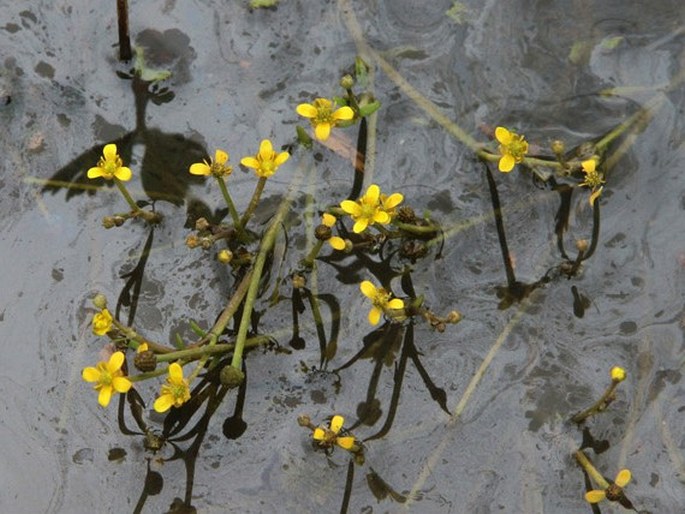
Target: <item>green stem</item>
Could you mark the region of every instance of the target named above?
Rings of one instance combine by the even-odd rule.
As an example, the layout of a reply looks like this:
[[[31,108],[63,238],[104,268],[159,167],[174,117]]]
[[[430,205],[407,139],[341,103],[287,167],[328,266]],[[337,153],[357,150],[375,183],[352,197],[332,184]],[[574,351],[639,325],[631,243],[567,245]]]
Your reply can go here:
[[[122,181],[116,177],[113,177],[114,181],[118,188],[121,193],[131,208],[134,212],[139,213],[141,209],[135,202],[129,193]]]
[[[611,486],[596,468],[582,450],[578,450],[573,454],[575,458],[584,470],[600,488],[606,490]]]
[[[241,238],[244,234],[243,227],[241,221],[226,185],[223,177],[215,177],[218,183],[232,219],[237,232]]]
[[[314,261],[320,252],[323,245],[324,241],[318,239],[307,256],[302,262],[302,265],[308,268],[313,267]]]
[[[284,199],[275,215],[262,239],[257,257],[252,270],[252,274],[244,305],[241,319],[236,340],[236,346],[231,365],[238,370],[242,372],[242,357],[248,329],[251,324],[252,312],[258,291],[263,269],[268,255],[275,243],[276,236],[283,220],[288,212],[293,199],[293,195],[302,178],[301,172],[298,180],[294,180],[291,186],[290,194]],[[264,186],[266,178],[260,178],[253,199]],[[250,213],[248,208],[246,215]]]
[[[115,183],[122,195],[131,208],[135,216],[141,217],[150,223],[159,223],[161,220],[161,214],[156,212],[147,211],[140,208],[132,198],[122,181],[116,177],[113,177]]]
[[[572,417],[572,421],[579,424],[589,417],[606,409],[613,399],[614,392],[619,382],[611,380],[612,382],[599,400],[590,407],[577,414]]]
[[[213,346],[206,346],[187,349],[161,355],[157,356],[157,362],[174,362],[178,360],[190,361],[207,356],[224,354],[229,353],[235,349],[235,343],[226,343],[222,344],[217,344]],[[167,374],[167,368],[164,368],[127,377],[131,382],[137,382]],[[267,336],[262,335],[250,338],[245,341],[244,346],[250,348],[259,346],[268,343],[271,339]]]
[[[242,226],[245,227],[255,210],[257,206],[262,193],[266,183],[267,179],[266,177],[260,177],[258,181],[249,204],[247,208],[242,217],[241,222]]]

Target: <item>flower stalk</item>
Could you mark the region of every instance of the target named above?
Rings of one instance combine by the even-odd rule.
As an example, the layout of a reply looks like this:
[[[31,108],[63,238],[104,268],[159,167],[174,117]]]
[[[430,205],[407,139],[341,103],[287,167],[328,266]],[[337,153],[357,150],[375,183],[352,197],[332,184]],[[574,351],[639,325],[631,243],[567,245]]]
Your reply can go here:
[[[611,383],[600,398],[591,406],[572,417],[572,421],[577,424],[581,423],[591,416],[596,414],[605,410],[615,398],[615,389],[626,377],[626,373],[624,369],[619,367],[613,367],[610,373],[611,377]]]

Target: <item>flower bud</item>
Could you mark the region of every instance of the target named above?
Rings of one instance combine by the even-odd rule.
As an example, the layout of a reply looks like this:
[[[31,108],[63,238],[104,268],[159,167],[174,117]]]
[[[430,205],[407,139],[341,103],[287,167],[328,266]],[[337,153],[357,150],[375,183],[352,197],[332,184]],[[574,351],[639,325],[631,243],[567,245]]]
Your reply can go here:
[[[308,427],[313,424],[312,423],[310,417],[306,415],[299,415],[297,419],[299,425],[303,427]]]
[[[352,88],[353,87],[355,83],[354,79],[351,75],[347,74],[341,78],[340,82],[340,86],[344,89],[348,90]]]
[[[455,324],[461,321],[462,317],[462,316],[458,311],[454,310],[447,315],[446,320],[447,323]]]
[[[186,238],[185,243],[187,247],[191,249],[195,248],[199,246],[199,242],[198,237],[194,234],[189,234]]]
[[[306,280],[304,276],[298,274],[294,274],[292,278],[292,284],[293,288],[298,289],[304,288],[306,284]]]
[[[209,229],[210,225],[207,219],[203,217],[201,217],[196,220],[195,225],[195,229],[199,231],[205,231],[205,230]]]
[[[97,294],[96,294],[92,301],[94,306],[99,309],[101,310],[106,308],[107,306],[107,301],[106,296],[100,293],[99,293]]]
[[[102,220],[102,224],[105,229],[110,229],[115,227],[116,225],[114,219],[114,217],[110,216],[104,216]]]
[[[589,243],[587,239],[580,239],[576,241],[576,249],[580,252],[581,252],[585,253],[589,247]]]
[[[230,263],[233,257],[233,253],[229,250],[227,249],[223,249],[217,253],[217,260],[222,263],[226,264]]]
[[[553,153],[557,156],[561,156],[564,154],[565,150],[565,145],[563,141],[559,140],[554,140],[551,144],[551,148]]]
[[[625,379],[627,374],[626,373],[625,369],[621,368],[621,367],[616,366],[611,369],[610,375],[611,374],[612,381],[617,382],[621,382]]]

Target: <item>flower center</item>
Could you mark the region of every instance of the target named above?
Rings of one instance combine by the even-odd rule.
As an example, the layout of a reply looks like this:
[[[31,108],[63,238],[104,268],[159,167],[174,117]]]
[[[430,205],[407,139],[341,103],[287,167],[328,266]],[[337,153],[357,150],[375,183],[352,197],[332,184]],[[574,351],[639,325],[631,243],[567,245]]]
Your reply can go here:
[[[118,158],[114,160],[103,160],[100,165],[107,179],[111,179],[114,175],[117,170],[121,167],[121,160]]]
[[[111,386],[113,378],[109,371],[107,370],[101,370],[101,374],[98,382],[100,386]]]
[[[327,105],[319,102],[316,106],[317,110],[317,113],[314,119],[315,124],[330,123],[331,125],[334,121],[332,115],[332,109]]]
[[[603,178],[602,178],[601,174],[596,171],[592,171],[590,172],[586,172],[585,184],[590,187],[595,188],[601,186],[604,182]]]
[[[389,293],[383,288],[378,288],[373,299],[372,300],[372,304],[376,307],[384,310],[386,305],[387,305],[390,297],[390,293]]]

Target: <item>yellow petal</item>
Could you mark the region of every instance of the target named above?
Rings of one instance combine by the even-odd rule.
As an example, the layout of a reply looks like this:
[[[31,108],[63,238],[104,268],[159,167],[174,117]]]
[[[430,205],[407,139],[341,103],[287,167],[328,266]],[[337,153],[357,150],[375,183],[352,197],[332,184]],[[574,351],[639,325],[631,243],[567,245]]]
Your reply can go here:
[[[358,234],[364,232],[364,231],[368,226],[368,220],[364,219],[358,219],[353,226],[353,232]]]
[[[391,221],[390,216],[387,212],[383,211],[377,211],[374,215],[372,220],[376,223],[385,224],[389,223]]]
[[[616,477],[615,482],[616,485],[622,488],[630,482],[632,476],[630,470],[626,469],[621,469]]]
[[[122,366],[125,359],[124,352],[119,351],[112,354],[108,362],[107,366],[109,373],[113,373],[119,370]]]
[[[581,164],[582,168],[584,172],[589,173],[595,172],[596,168],[596,163],[595,159],[588,159],[590,160],[583,161]]]
[[[387,198],[384,203],[384,207],[387,209],[390,209],[395,207],[400,204],[403,200],[403,195],[399,193],[394,193]]]
[[[312,436],[314,440],[323,440],[325,435],[325,431],[321,428],[316,427],[313,432]]]
[[[299,104],[296,108],[296,112],[301,116],[308,118],[313,118],[317,116],[318,112],[316,108],[310,104],[305,103]]]
[[[361,208],[358,203],[351,200],[345,200],[340,202],[340,206],[345,212],[354,216],[358,216],[361,212]]]
[[[170,409],[174,402],[174,397],[170,394],[164,394],[157,398],[154,403],[153,407],[156,412],[163,413]]]
[[[499,171],[508,173],[514,168],[515,162],[515,158],[511,155],[507,154],[502,157],[499,162]]]
[[[117,148],[115,144],[107,144],[103,149],[103,154],[104,158],[108,161],[115,160],[117,156]]]
[[[364,197],[368,202],[368,203],[375,204],[377,203],[380,196],[380,190],[379,186],[375,184],[371,184],[368,188]]]
[[[276,157],[274,161],[275,165],[278,166],[282,165],[284,163],[289,159],[290,155],[288,152],[280,152]]]
[[[100,390],[98,397],[99,404],[103,407],[107,407],[110,402],[112,394],[112,386],[103,386]]]
[[[341,251],[345,249],[346,245],[345,240],[339,237],[336,236],[332,236],[328,241],[331,247],[337,250]]]
[[[114,172],[114,176],[121,181],[127,181],[131,179],[132,175],[130,168],[126,167],[120,167]]]
[[[125,393],[129,391],[132,386],[131,382],[128,378],[124,377],[114,377],[112,381],[112,385],[114,390],[120,393]]]
[[[254,157],[245,157],[241,159],[240,163],[244,166],[255,169],[259,169],[260,168],[260,164],[258,160]]]
[[[404,308],[404,304],[403,300],[395,298],[391,300],[387,303],[387,307],[390,309],[402,309]]]
[[[189,167],[189,172],[194,175],[199,175],[206,176],[211,173],[211,168],[205,163],[194,163]]]
[[[505,145],[511,142],[513,136],[510,131],[503,127],[500,126],[495,129],[495,136],[498,142]]]
[[[97,382],[100,378],[101,372],[94,367],[85,367],[82,372],[82,377],[84,381],[89,382]]]
[[[331,124],[326,122],[316,124],[315,129],[315,135],[317,139],[321,141],[325,141],[329,138],[331,129]]]
[[[271,141],[267,139],[261,140],[259,151],[259,155],[263,161],[272,160],[273,154],[273,149]]]
[[[377,325],[379,322],[382,314],[381,310],[375,307],[373,307],[370,311],[368,315],[368,320],[371,325]]]
[[[334,120],[349,120],[353,119],[354,115],[354,110],[347,106],[345,106],[338,109],[331,115]]]
[[[147,343],[143,343],[139,345],[136,351],[136,353],[141,353],[149,350],[147,349],[149,348]]]
[[[363,294],[370,299],[374,299],[376,295],[377,289],[371,281],[365,280],[360,285],[360,289]]]
[[[601,490],[591,490],[585,494],[585,498],[587,502],[592,504],[597,503],[605,499],[606,495],[605,491]]]
[[[87,173],[87,177],[90,179],[98,178],[103,176],[103,172],[101,168],[97,167],[93,167],[89,169]]]
[[[340,447],[344,449],[349,450],[354,446],[355,442],[355,438],[352,436],[343,436],[345,437],[340,437],[336,438],[336,442]]]
[[[338,415],[334,415],[330,422],[330,429],[336,434],[340,432],[344,423],[344,419],[343,416]]]
[[[322,218],[322,224],[328,227],[332,227],[335,225],[336,221],[336,217],[328,213],[323,213]]]
[[[222,150],[218,149],[215,151],[215,155],[214,162],[224,165],[227,162],[229,157],[228,153],[227,153]]]
[[[174,363],[170,364],[168,368],[168,372],[170,381],[175,382],[181,382],[183,379],[183,374],[182,367],[178,363],[174,362]]]

